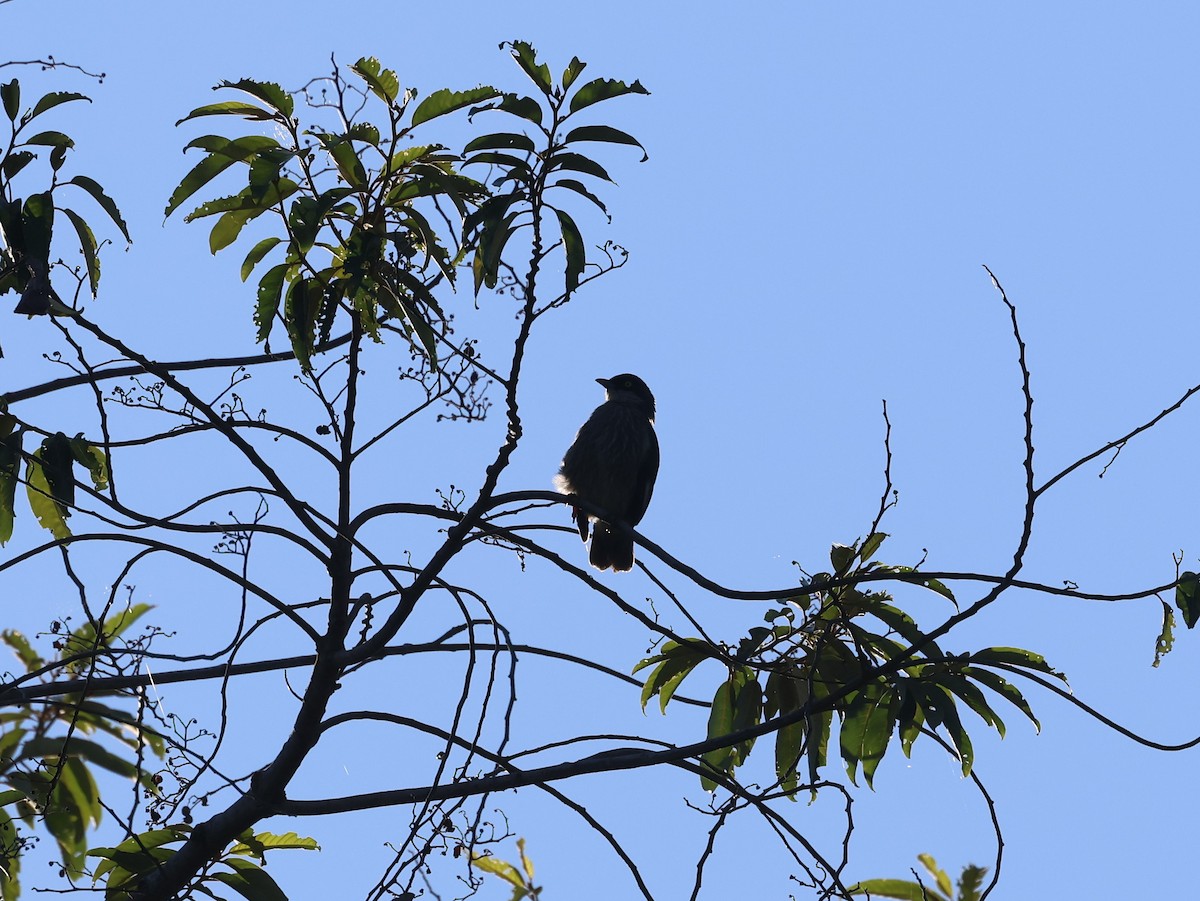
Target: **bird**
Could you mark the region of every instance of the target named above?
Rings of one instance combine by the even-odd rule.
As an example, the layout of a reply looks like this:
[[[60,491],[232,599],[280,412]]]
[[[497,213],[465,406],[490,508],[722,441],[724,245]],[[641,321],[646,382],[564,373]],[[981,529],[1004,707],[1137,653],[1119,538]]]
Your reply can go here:
[[[650,502],[660,463],[660,451],[654,427],[656,408],[654,396],[643,380],[630,372],[611,377],[595,379],[606,391],[606,401],[598,406],[579,430],[573,443],[564,456],[554,484],[561,493],[577,497],[604,511],[611,518],[607,521],[574,506],[572,515],[582,540],[587,543],[590,521],[595,523],[589,551],[589,563],[598,570],[629,571],[634,564],[633,539],[614,528],[616,521],[635,527],[641,520]]]

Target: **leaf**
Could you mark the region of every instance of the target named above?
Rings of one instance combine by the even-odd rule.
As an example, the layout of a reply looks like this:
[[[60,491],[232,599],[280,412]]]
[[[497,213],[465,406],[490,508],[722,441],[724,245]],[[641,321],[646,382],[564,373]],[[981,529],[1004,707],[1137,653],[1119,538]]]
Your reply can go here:
[[[1184,621],[1188,629],[1192,629],[1200,618],[1200,577],[1195,572],[1185,571],[1180,576],[1176,587],[1175,598],[1176,605],[1183,615]]]
[[[5,545],[12,536],[15,514],[15,492],[19,476],[20,458],[23,432],[17,431],[0,438],[0,546]],[[11,429],[14,421],[11,416],[0,416],[0,425]]]
[[[269,150],[281,148],[277,140],[271,137],[256,135],[245,136],[232,140],[210,135],[189,143],[188,148],[199,147],[209,150],[210,154],[198,163],[184,177],[172,193],[164,212],[164,217],[168,217],[185,201],[216,176],[237,162],[245,162]]]
[[[44,660],[35,650],[23,633],[9,628],[0,632],[0,640],[11,648],[25,667],[28,672],[40,667],[44,664]]]
[[[316,324],[320,316],[324,294],[323,286],[314,279],[299,279],[291,284],[286,295],[284,317],[292,348],[302,369],[306,372],[311,369],[310,357],[316,342]]]
[[[88,470],[91,476],[94,488],[98,491],[104,490],[108,486],[109,474],[106,455],[101,449],[87,442],[80,434],[70,440],[70,449],[73,459]]]
[[[27,138],[22,142],[22,146],[27,145],[31,145],[57,147],[74,147],[74,140],[62,132],[50,130],[41,132]]]
[[[575,192],[588,199],[593,203],[611,220],[606,207],[602,201],[595,195],[588,190],[582,183],[577,180],[562,178],[548,186],[551,187],[561,187]]]
[[[107,196],[100,185],[91,178],[79,175],[72,178],[67,183],[76,185],[86,191],[105,211],[120,230],[127,242],[131,243],[131,238],[126,224],[113,200]]]
[[[497,876],[518,888],[525,889],[525,883],[519,871],[512,864],[490,855],[473,852],[470,859],[471,867]]]
[[[1017,687],[998,674],[990,670],[969,666],[962,669],[962,674],[974,680],[1000,695],[1020,710],[1034,725],[1040,733],[1040,724],[1027,701]]]
[[[885,682],[875,680],[867,683],[852,696],[845,714],[840,731],[841,754],[849,777],[856,785],[856,772],[858,764],[862,764],[863,775],[868,787],[873,788],[873,775],[886,750],[890,740],[894,718],[892,707],[895,694]]]
[[[49,109],[65,103],[81,100],[92,102],[90,98],[85,95],[73,92],[50,92],[39,99],[29,114],[26,121],[30,121]]]
[[[944,687],[963,701],[986,723],[996,729],[1002,739],[1005,735],[1006,727],[1002,720],[989,705],[981,690],[968,680],[954,673],[940,672],[933,675],[933,680]]]
[[[889,537],[887,533],[877,532],[869,535],[862,545],[858,553],[859,559],[864,563],[870,561],[888,536]]]
[[[421,102],[413,112],[411,126],[415,127],[433,119],[498,96],[501,93],[491,86],[480,86],[464,91],[453,91],[444,88],[433,92]]]
[[[563,73],[561,81],[561,86],[564,91],[568,91],[575,81],[585,68],[587,64],[583,62],[577,57],[573,57]]]
[[[79,215],[69,208],[61,208],[63,212],[71,222],[75,229],[80,242],[81,253],[84,258],[85,267],[88,277],[89,288],[92,296],[96,296],[100,274],[100,266],[97,254],[97,244],[94,234],[86,222]]]
[[[44,266],[48,263],[53,232],[54,204],[52,195],[48,192],[32,194],[25,200],[21,215],[21,226],[25,242],[25,254]]]
[[[503,95],[495,105],[482,107],[471,110],[471,114],[486,109],[495,109],[518,116],[540,126],[543,118],[543,112],[539,103],[531,98],[509,93]]]
[[[944,870],[937,866],[936,861],[930,854],[923,853],[918,855],[918,859],[926,869],[929,874],[934,877],[940,891],[948,897],[953,893],[953,886],[948,875]]]
[[[981,896],[980,889],[988,871],[985,868],[973,865],[968,865],[963,868],[958,884],[959,897],[958,901],[978,901]]]
[[[738,732],[757,724],[761,720],[762,702],[762,692],[754,672],[745,666],[733,671],[718,688],[713,700],[708,725],[707,738],[712,739]],[[733,745],[714,749],[702,755],[702,760],[718,772],[732,774],[733,770],[744,762],[753,746],[754,739],[750,738]],[[712,780],[702,777],[702,786],[710,792],[717,784]]]
[[[464,155],[473,153],[477,151],[493,149],[514,150],[533,153],[536,149],[533,140],[526,135],[518,133],[501,132],[481,136],[469,142],[463,149]]]
[[[586,264],[585,250],[582,237],[576,224],[567,213],[556,209],[555,212],[560,224],[566,261],[565,272],[565,293],[568,297],[577,289]]]
[[[249,901],[288,901],[288,897],[270,875],[255,863],[237,858],[227,858],[221,862],[230,868],[232,872],[215,872],[211,878],[221,882],[240,894]]]
[[[5,113],[10,120],[15,122],[19,114],[20,98],[20,89],[19,80],[14,79],[11,81],[0,85],[0,100],[2,102]]]
[[[647,95],[651,93],[638,81],[628,84],[618,80],[598,78],[580,87],[571,100],[569,108],[572,114],[595,103],[615,97],[630,94],[640,94]]]
[[[279,236],[270,236],[257,243],[250,251],[243,262],[241,269],[241,278],[244,283],[260,261],[275,247],[283,241]]]
[[[393,104],[399,95],[399,81],[394,71],[382,68],[379,60],[374,57],[361,57],[350,69],[366,81],[370,90],[386,103]]]
[[[269,337],[279,305],[285,276],[292,264],[282,263],[271,268],[260,281],[258,287],[254,321],[258,328],[256,339],[260,344]]]
[[[1066,678],[1064,674],[1051,668],[1042,655],[1022,649],[1009,647],[994,647],[972,653],[969,658],[970,663],[982,665],[1005,665],[1034,670],[1057,678],[1065,682]]]
[[[290,118],[294,110],[294,101],[291,95],[278,84],[271,82],[260,82],[249,79],[242,79],[237,82],[223,81],[217,87],[240,90],[264,102],[273,110],[285,118]]]
[[[902,901],[949,901],[938,896],[932,891],[926,892],[919,883],[897,879],[872,879],[856,883],[848,888],[849,894],[898,899]]]
[[[526,842],[524,838],[520,838],[516,841],[522,865],[527,881],[531,884],[535,876],[534,866],[525,851]]]
[[[176,122],[176,126],[188,121],[205,116],[224,115],[232,115],[242,117],[252,121],[269,121],[281,118],[277,113],[264,109],[257,105],[240,101],[223,101],[198,107]]]
[[[642,144],[630,134],[615,128],[603,125],[577,127],[570,131],[564,139],[564,143],[570,143],[578,141],[587,141],[623,144],[635,146],[643,152],[642,162],[648,161],[648,154]]]
[[[835,576],[843,576],[848,573],[856,557],[856,552],[854,548],[846,545],[836,543],[831,546],[830,555],[830,559]]]
[[[709,658],[710,653],[698,646],[668,641],[663,647],[663,652],[655,657],[641,661],[634,669],[634,674],[655,660],[659,662],[644,684],[641,696],[641,704],[643,711],[650,698],[657,694],[660,701],[660,712],[665,713],[665,708],[680,684],[695,667]]]
[[[276,834],[268,832],[263,832],[253,835],[254,849],[245,843],[240,842],[230,848],[228,853],[257,856],[263,851],[281,849],[321,850],[318,842],[313,838],[300,836],[295,832]]]
[[[599,164],[587,157],[577,153],[569,152],[560,152],[555,154],[547,161],[546,168],[547,172],[562,169],[580,172],[607,181],[615,183],[604,168]]]
[[[536,52],[532,45],[524,41],[512,41],[507,44],[514,59],[530,79],[548,98],[551,94],[552,82],[548,66],[543,63],[538,63],[536,59]]]
[[[34,153],[22,150],[13,152],[4,157],[0,164],[0,170],[7,179],[11,180],[37,156]]]

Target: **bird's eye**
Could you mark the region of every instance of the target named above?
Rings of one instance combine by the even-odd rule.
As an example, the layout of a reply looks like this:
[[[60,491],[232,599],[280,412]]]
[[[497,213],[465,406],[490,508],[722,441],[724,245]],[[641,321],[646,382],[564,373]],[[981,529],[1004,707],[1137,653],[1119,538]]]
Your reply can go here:
[[[626,388],[631,388],[632,386],[632,382],[626,379],[623,383],[623,387]]]

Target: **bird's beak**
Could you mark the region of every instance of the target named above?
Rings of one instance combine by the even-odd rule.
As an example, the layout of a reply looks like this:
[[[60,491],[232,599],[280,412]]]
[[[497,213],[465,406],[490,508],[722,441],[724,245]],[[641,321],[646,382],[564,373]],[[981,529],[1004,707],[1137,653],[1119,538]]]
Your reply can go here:
[[[609,386],[611,380],[603,378],[598,378],[594,380],[603,387],[607,389]]]

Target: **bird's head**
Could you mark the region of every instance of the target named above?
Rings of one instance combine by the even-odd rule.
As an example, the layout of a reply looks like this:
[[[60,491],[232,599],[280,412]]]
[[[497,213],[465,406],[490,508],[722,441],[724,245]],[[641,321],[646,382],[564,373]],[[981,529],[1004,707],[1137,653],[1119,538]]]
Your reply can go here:
[[[645,410],[649,419],[654,421],[656,413],[656,406],[654,397],[650,390],[642,379],[630,373],[624,373],[607,379],[601,378],[595,380],[606,389],[606,400],[637,405]]]

